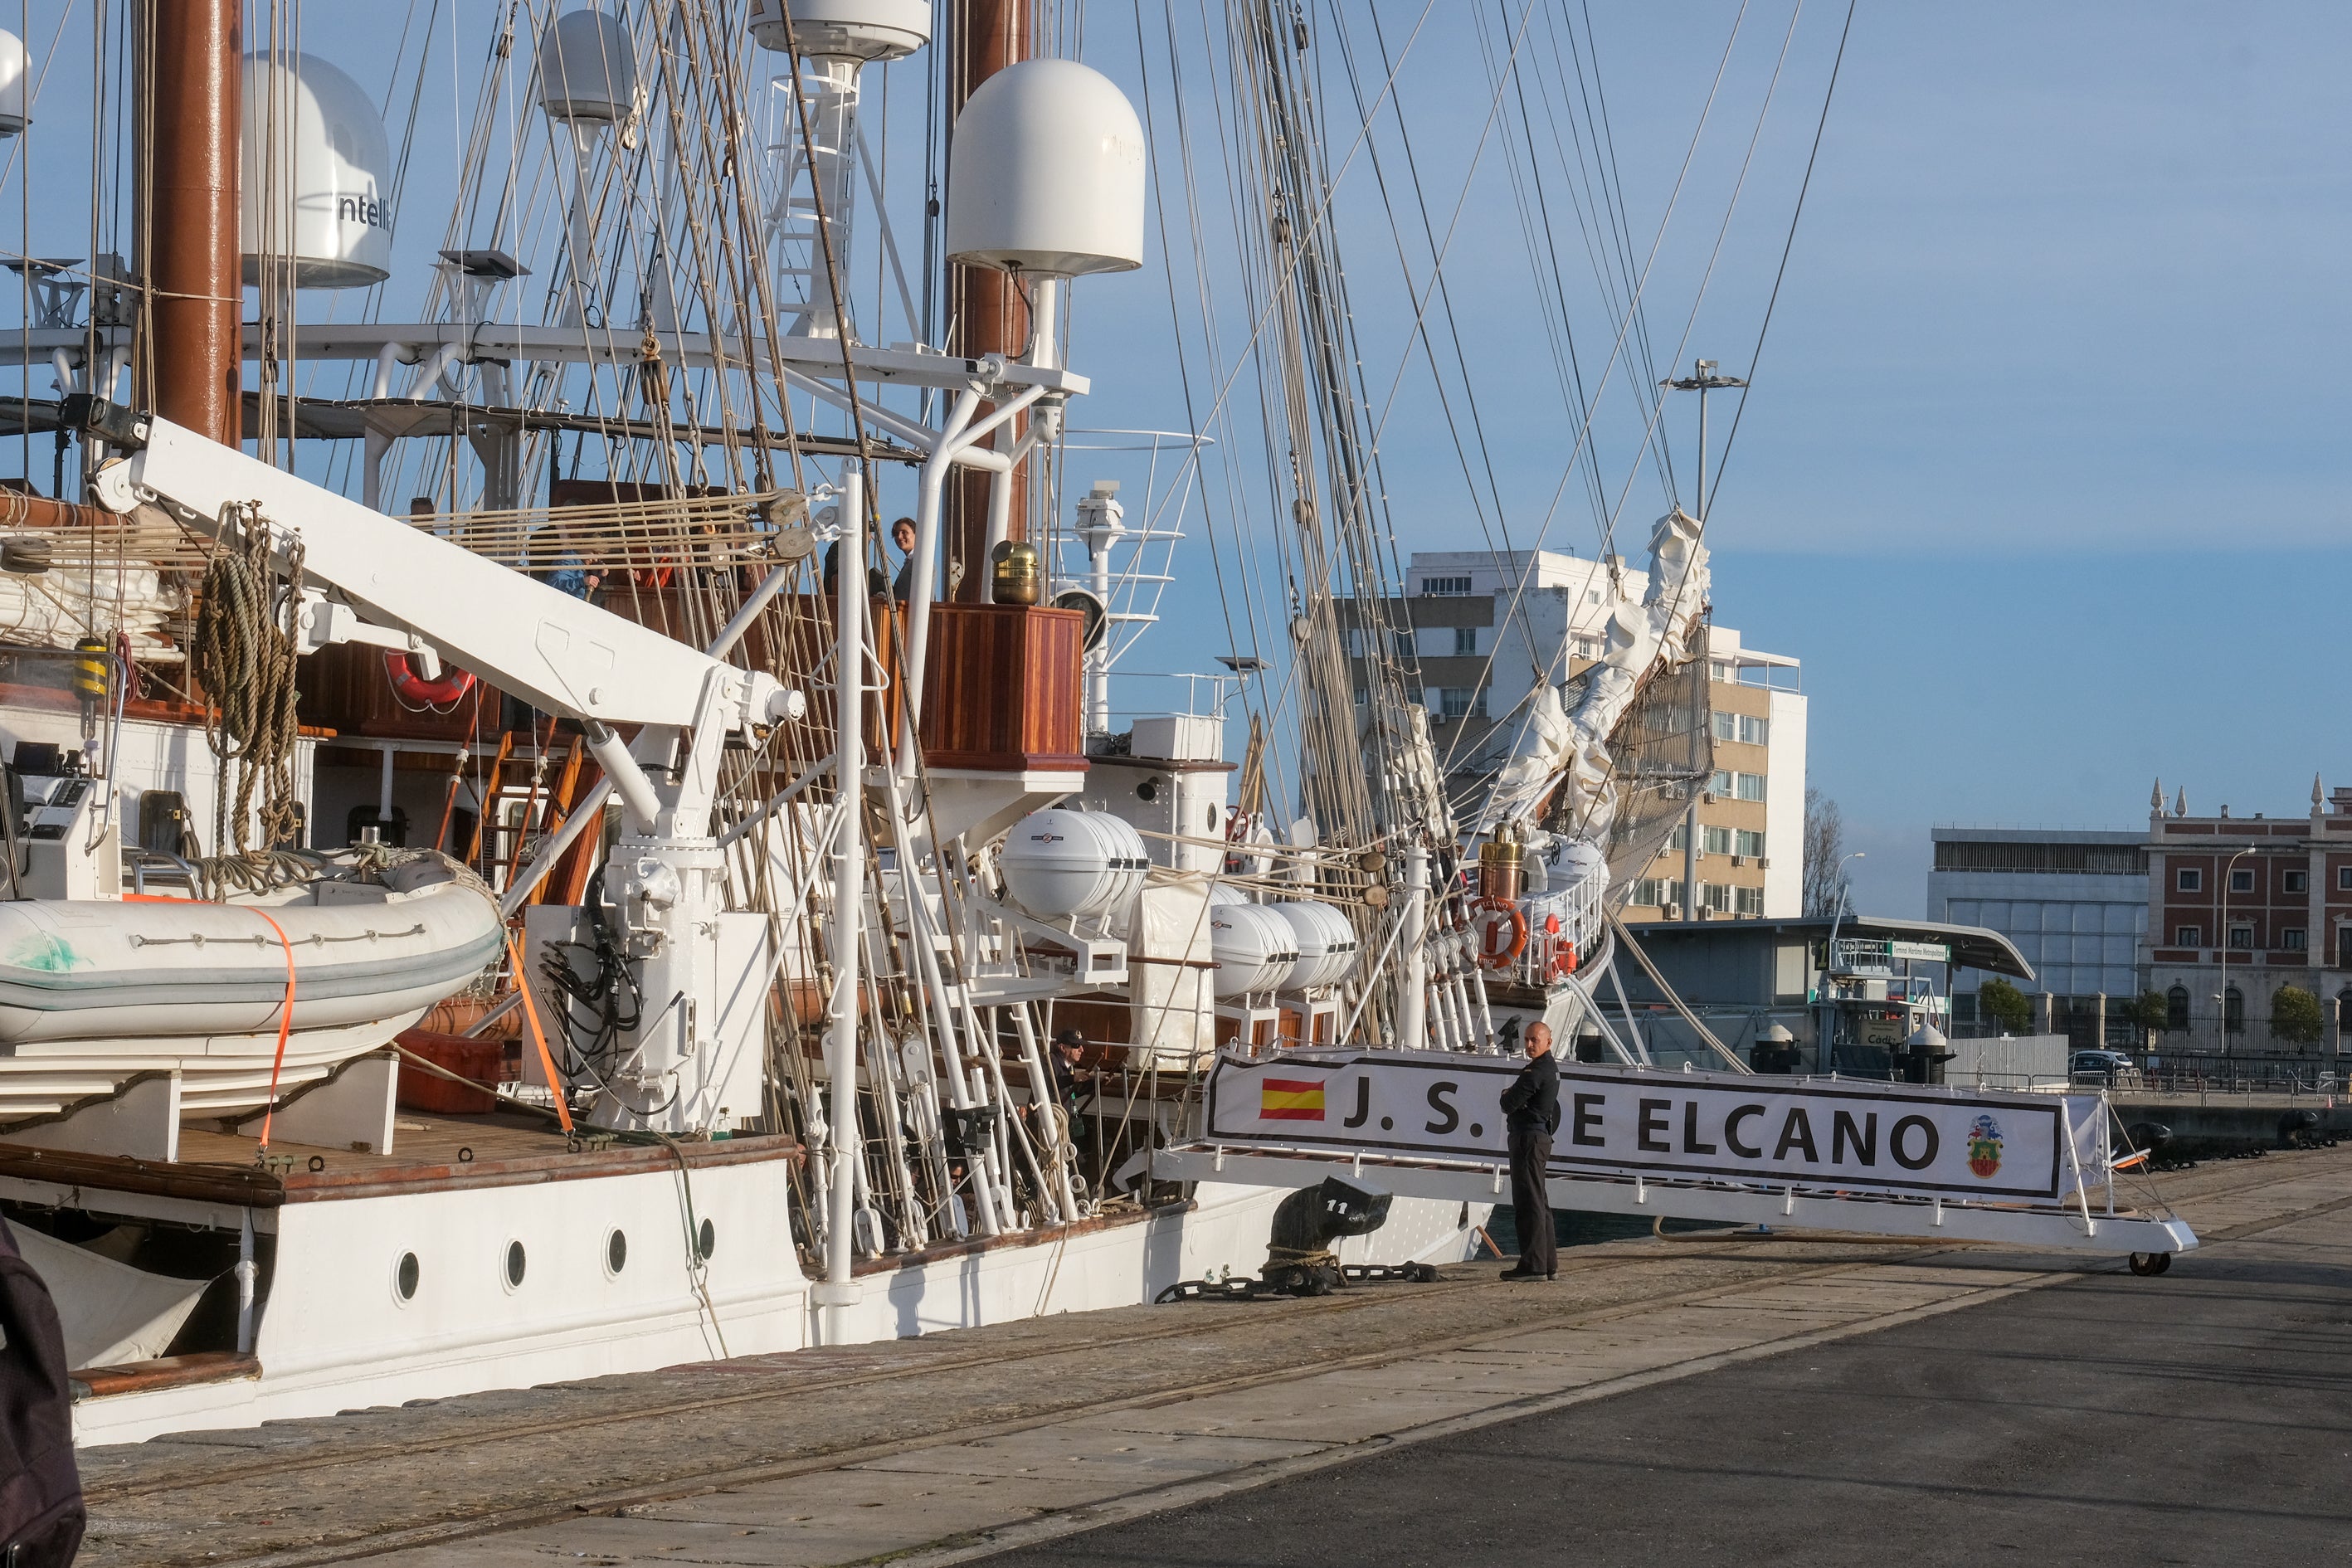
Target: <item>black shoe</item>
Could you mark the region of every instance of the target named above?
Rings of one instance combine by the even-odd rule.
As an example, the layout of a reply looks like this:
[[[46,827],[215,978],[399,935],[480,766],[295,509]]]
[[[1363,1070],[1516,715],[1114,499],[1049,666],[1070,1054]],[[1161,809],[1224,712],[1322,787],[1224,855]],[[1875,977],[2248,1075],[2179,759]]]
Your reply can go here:
[[[1506,1281],[1523,1281],[1541,1279],[1546,1277],[1533,1271],[1516,1268],[1501,1271],[1499,1279]]]

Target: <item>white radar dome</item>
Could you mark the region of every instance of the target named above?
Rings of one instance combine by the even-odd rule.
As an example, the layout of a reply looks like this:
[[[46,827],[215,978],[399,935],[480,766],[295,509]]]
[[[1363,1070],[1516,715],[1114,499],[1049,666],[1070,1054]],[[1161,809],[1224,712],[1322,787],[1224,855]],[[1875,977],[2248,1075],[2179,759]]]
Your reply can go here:
[[[1130,902],[1142,886],[1150,862],[1141,837],[1129,823],[1107,814],[1050,808],[1026,816],[1008,832],[999,860],[1008,892],[1021,908],[1038,919],[1051,920],[1106,914]]]
[[[803,56],[856,59],[867,62],[894,60],[913,53],[929,42],[932,26],[930,0],[752,0],[748,27],[760,47],[782,54],[796,44]]]
[[[389,204],[391,158],[384,127],[366,92],[348,74],[323,59],[308,54],[277,59],[253,53],[243,60],[240,205],[240,247],[245,282],[259,282],[263,247],[275,258],[291,258],[298,287],[332,289],[370,286],[391,275],[393,216]]]
[[[950,155],[946,239],[951,259],[969,265],[1067,276],[1137,268],[1144,259],[1145,142],[1139,117],[1110,79],[1074,60],[1041,59],[1017,63],[989,78],[971,96],[956,122]]]
[[[1212,992],[1220,999],[1274,990],[1282,985],[1300,960],[1297,941],[1288,922],[1270,907],[1248,903],[1213,904],[1210,911],[1211,951],[1215,966],[1212,978]]]
[[[29,57],[24,41],[12,32],[0,28],[0,135],[16,135],[29,126]]]
[[[613,122],[628,119],[636,108],[637,86],[634,46],[620,18],[592,8],[561,14],[542,31],[539,43],[539,103],[550,119],[560,121]]]
[[[1299,952],[1299,961],[1281,986],[1286,991],[1309,991],[1329,986],[1347,977],[1358,962],[1359,941],[1353,926],[1338,909],[1328,903],[1303,900],[1281,902],[1269,907],[1290,926]]]

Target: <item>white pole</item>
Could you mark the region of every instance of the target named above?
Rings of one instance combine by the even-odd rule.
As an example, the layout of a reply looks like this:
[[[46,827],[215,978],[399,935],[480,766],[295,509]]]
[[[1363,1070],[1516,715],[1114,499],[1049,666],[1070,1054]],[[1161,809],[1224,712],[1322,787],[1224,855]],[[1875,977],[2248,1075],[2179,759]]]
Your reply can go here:
[[[863,903],[865,886],[861,804],[865,766],[863,720],[866,594],[863,474],[851,463],[844,476],[837,576],[837,635],[835,679],[836,738],[835,776],[843,804],[835,842],[832,945],[835,973],[825,1054],[830,1093],[826,1129],[830,1153],[824,1279],[813,1295],[824,1312],[824,1342],[845,1342],[848,1312],[859,1295],[852,1275],[856,1173],[860,1156],[856,1081]]]
[[[1427,847],[1416,844],[1407,849],[1404,906],[1402,914],[1401,956],[1402,966],[1397,1009],[1397,1046],[1406,1049],[1425,1049],[1428,1040],[1426,997],[1428,982],[1426,943],[1427,900],[1429,882],[1429,859]]]

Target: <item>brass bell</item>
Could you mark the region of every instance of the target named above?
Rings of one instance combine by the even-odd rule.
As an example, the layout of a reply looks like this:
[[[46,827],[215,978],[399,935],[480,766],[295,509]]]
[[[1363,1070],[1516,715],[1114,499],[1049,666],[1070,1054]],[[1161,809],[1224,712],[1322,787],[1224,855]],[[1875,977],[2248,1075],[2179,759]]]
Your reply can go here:
[[[1042,561],[1036,549],[1025,542],[1005,540],[991,550],[992,601],[997,604],[1033,606],[1040,601],[1043,576]]]

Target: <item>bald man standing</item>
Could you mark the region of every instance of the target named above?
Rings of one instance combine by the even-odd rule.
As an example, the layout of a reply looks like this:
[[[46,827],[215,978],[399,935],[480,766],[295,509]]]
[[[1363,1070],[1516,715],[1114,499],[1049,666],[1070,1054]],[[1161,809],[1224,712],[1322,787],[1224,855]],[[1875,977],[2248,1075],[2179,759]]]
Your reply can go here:
[[[1558,1066],[1551,1054],[1551,1030],[1539,1021],[1525,1031],[1525,1048],[1529,1059],[1499,1098],[1506,1115],[1515,1220],[1521,1252],[1517,1263],[1499,1276],[1506,1280],[1550,1280],[1557,1276],[1556,1237],[1546,1187],[1546,1174],[1559,1115]]]

